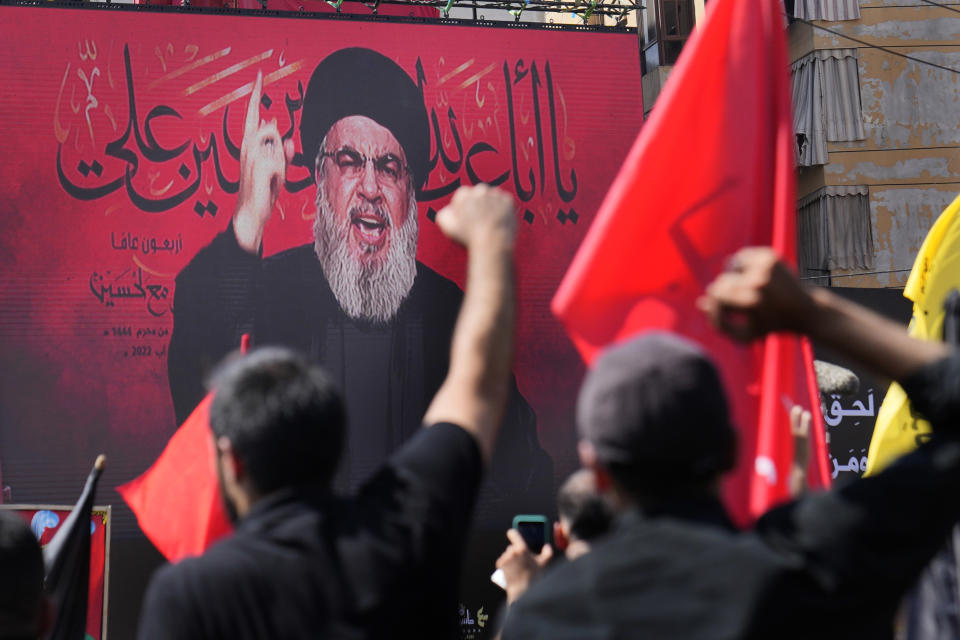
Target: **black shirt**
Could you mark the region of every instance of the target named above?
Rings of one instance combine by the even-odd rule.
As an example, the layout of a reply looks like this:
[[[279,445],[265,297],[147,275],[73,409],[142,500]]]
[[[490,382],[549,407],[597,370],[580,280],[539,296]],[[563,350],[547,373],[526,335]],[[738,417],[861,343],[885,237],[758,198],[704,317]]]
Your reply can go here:
[[[862,479],[832,491],[813,494],[767,512],[750,531],[735,531],[718,500],[710,498],[677,502],[655,512],[632,511],[624,516],[615,531],[586,555],[549,573],[512,607],[505,624],[503,640],[543,638],[560,639],[620,638],[721,639],[732,638],[890,638],[898,601],[942,543],[960,513],[960,445],[956,438],[960,423],[960,358],[954,357],[922,370],[903,383],[915,407],[931,419],[939,435],[876,477]]]
[[[150,582],[138,633],[141,640],[186,638],[209,639],[393,638],[408,635],[424,638],[453,638],[458,634],[457,615],[459,572],[470,516],[481,478],[482,460],[474,438],[456,425],[440,424],[423,430],[396,452],[352,500],[339,499],[324,491],[307,489],[283,490],[258,501],[239,523],[234,534],[199,557],[161,568]]]

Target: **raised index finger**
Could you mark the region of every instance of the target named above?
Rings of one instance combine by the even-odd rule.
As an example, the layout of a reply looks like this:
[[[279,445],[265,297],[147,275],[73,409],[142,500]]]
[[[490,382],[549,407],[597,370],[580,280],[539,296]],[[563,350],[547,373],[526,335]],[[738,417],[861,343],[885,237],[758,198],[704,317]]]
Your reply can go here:
[[[247,108],[244,126],[244,137],[248,137],[254,135],[258,129],[259,125],[259,108],[262,92],[262,72],[258,71],[258,74],[252,90]]]

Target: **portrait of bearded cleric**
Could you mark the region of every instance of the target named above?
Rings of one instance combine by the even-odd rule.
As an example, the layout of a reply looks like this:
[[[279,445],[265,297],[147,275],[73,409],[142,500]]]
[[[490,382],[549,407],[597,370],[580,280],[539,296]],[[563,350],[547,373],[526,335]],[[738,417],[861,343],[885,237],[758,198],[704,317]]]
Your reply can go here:
[[[263,259],[262,244],[264,228],[277,199],[294,147],[292,140],[282,140],[275,123],[259,121],[260,79],[251,97],[241,151],[238,202],[231,223],[191,260],[177,276],[168,362],[170,389],[179,425],[206,394],[204,378],[223,357],[238,347],[242,334],[250,334],[254,344],[291,346],[321,364],[343,391],[348,413],[348,435],[335,484],[337,491],[353,491],[369,478],[388,456],[419,429],[426,408],[446,376],[451,340],[462,296],[457,285],[418,261],[418,188],[425,186],[429,171],[430,133],[422,92],[407,72],[393,61],[370,49],[346,48],[328,55],[313,71],[305,93],[299,133],[303,160],[312,170],[316,187],[313,238],[304,244]],[[535,414],[511,380],[510,398],[496,449],[478,504],[478,521],[501,529],[516,512],[542,510],[552,499],[552,464],[538,443]]]
[[[412,287],[416,276],[417,220],[417,205],[413,183],[403,150],[389,130],[367,117],[355,115],[341,119],[330,130],[320,145],[316,171],[317,192],[314,231],[315,251],[331,289],[344,312],[352,318],[387,323],[395,314]],[[371,171],[365,168],[369,161],[373,166]]]

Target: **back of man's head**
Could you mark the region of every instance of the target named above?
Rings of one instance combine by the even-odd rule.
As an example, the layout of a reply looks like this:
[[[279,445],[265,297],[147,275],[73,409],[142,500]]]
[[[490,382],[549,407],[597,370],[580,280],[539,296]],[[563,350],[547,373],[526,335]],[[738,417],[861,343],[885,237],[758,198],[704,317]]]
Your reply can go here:
[[[44,567],[41,549],[29,526],[15,514],[8,512],[0,512],[0,639],[15,638],[37,638],[42,632],[45,602],[43,593]]]
[[[727,401],[717,370],[701,349],[691,342],[670,333],[651,332],[607,350],[595,363],[582,385],[577,408],[577,419],[580,437],[592,445],[598,461],[628,495],[641,502],[665,500],[672,497],[711,490],[719,476],[733,467],[736,444],[735,433],[731,425]]]
[[[250,481],[257,492],[264,495],[285,487],[304,485],[329,485],[335,472],[343,446],[346,419],[344,406],[339,392],[323,371],[289,350],[278,348],[260,348],[223,366],[210,381],[216,390],[210,411],[210,425],[215,437],[226,437],[243,463]]]
[[[567,535],[571,540],[590,541],[604,534],[609,530],[613,516],[613,511],[607,499],[598,492],[594,478],[594,474],[587,470],[582,469],[572,474],[561,486],[558,492],[557,501],[558,514],[563,524],[567,529]]]

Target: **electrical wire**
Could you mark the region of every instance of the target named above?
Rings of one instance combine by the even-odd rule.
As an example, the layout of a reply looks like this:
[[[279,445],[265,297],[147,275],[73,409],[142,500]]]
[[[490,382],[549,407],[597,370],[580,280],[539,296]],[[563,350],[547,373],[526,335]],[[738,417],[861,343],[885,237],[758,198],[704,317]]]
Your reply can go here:
[[[956,6],[947,5],[942,3],[936,2],[932,0],[920,0],[927,4],[942,8],[953,12],[960,13],[960,9],[956,8]]]
[[[898,273],[908,272],[912,271],[911,267],[906,269],[900,269],[881,271],[860,272],[847,274],[837,274],[825,273],[821,275],[803,276],[798,279],[802,281],[828,278],[832,279],[841,278],[875,275],[884,275]]]
[[[828,33],[837,37],[849,40],[862,45],[866,48],[876,49],[894,56],[900,57],[917,63],[952,73],[956,74],[960,74],[960,69],[949,67],[932,62],[907,54],[902,53],[886,47],[870,43],[858,38],[816,24],[812,21],[800,18],[793,18],[793,20],[806,24],[815,29]],[[929,3],[930,0],[923,0]]]

